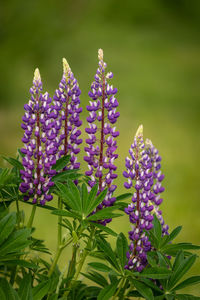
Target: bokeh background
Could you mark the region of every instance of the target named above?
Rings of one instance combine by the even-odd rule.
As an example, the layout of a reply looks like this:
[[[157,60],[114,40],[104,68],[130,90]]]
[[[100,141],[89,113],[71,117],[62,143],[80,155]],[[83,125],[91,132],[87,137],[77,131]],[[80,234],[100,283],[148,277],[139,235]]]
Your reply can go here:
[[[178,241],[186,241],[200,244],[200,216],[199,193],[200,183],[199,160],[200,140],[199,136],[200,94],[200,1],[196,0],[129,0],[76,0],[72,1],[54,0],[0,0],[0,154],[12,156],[16,156],[16,149],[21,146],[22,131],[20,125],[23,112],[23,106],[28,100],[34,69],[39,66],[45,89],[53,94],[62,76],[62,57],[66,57],[81,87],[84,125],[87,113],[85,108],[89,99],[87,94],[97,67],[97,49],[103,47],[105,60],[114,74],[113,83],[118,89],[119,108],[121,115],[117,125],[120,131],[118,168],[120,175],[124,167],[124,161],[138,125],[142,123],[144,127],[144,135],[152,140],[159,150],[163,158],[163,171],[166,176],[164,183],[166,190],[162,207],[164,216],[171,229],[182,223],[183,229]],[[35,222],[37,235],[47,240],[47,244],[54,252],[56,245],[56,217],[46,213],[46,210],[39,209]],[[117,231],[126,233],[129,229],[128,219],[126,215],[119,221],[114,221],[111,226]],[[118,179],[118,193],[124,192],[122,175]],[[200,286],[186,290],[200,296]],[[70,252],[65,252],[61,260],[62,269]],[[200,262],[190,272],[195,275],[199,273]],[[29,208],[24,204],[20,205],[29,213]],[[6,165],[0,160],[1,167]],[[82,170],[87,166],[83,162]]]

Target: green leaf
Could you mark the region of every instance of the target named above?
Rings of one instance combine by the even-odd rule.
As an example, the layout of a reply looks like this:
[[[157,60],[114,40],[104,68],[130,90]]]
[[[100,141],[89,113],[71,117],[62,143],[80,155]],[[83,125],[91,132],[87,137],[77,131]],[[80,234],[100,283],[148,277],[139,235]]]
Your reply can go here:
[[[48,280],[41,282],[41,283],[34,287],[32,291],[33,291],[33,300],[39,300],[43,299],[44,296],[47,295],[48,292],[50,287],[50,280]]]
[[[200,300],[200,297],[187,294],[176,294],[176,298],[179,300]]]
[[[87,264],[89,265],[89,266],[101,272],[110,272],[112,269],[106,265],[102,263],[98,262],[92,262]]]
[[[173,271],[176,271],[179,266],[181,265],[184,260],[184,254],[182,250],[177,253],[179,254],[177,254],[173,264]]]
[[[66,166],[70,160],[71,155],[70,157],[70,155],[65,155],[67,156],[64,156],[57,160],[55,165],[53,165],[52,169],[56,170],[57,171],[62,170],[65,166],[66,168]]]
[[[191,244],[192,243],[178,243],[176,244],[169,244],[163,247],[162,250],[164,252],[169,255],[175,255],[181,250],[199,250],[200,248],[200,246]]]
[[[168,284],[168,288],[170,288],[171,289],[183,276],[192,266],[194,263],[196,259],[196,255],[191,255],[182,261],[180,265],[177,267],[176,268],[170,278]]]
[[[82,203],[80,193],[76,185],[70,180],[69,182],[68,180],[68,185],[70,189],[73,199],[76,204],[78,212],[82,212]]]
[[[96,223],[92,222],[93,226],[95,226],[101,230],[106,232],[111,235],[115,236],[119,235],[118,234],[108,227],[100,224],[98,223]]]
[[[148,278],[157,279],[164,279],[169,277],[170,276],[172,272],[168,269],[163,267],[152,267],[145,269],[143,272],[139,273],[138,277],[139,276]]]
[[[152,288],[152,289],[161,293],[164,292],[153,282],[152,281],[152,280],[144,278],[140,278],[142,279],[140,280],[148,286]]]
[[[124,270],[124,266],[126,262],[127,258],[126,259],[126,254],[128,250],[128,243],[126,238],[123,233],[120,233],[118,236],[116,244],[116,247],[117,255],[119,259],[122,269],[123,270]]]
[[[81,191],[81,195],[82,203],[83,213],[85,213],[88,205],[88,192],[87,187],[85,183],[83,183],[82,186]]]
[[[59,182],[55,182],[55,184],[59,192],[58,193],[59,195],[67,205],[71,208],[75,210],[78,210],[78,207],[76,202],[74,202],[74,198],[73,195],[67,186],[62,183]]]
[[[103,251],[105,256],[109,262],[113,267],[119,271],[120,271],[120,268],[119,268],[115,253],[113,251],[109,243],[104,239],[99,239],[98,241],[98,245],[102,251]]]
[[[0,225],[0,245],[1,245],[7,237],[11,234],[14,229],[16,222],[16,214],[17,213],[13,212],[8,214],[2,219],[1,218]]]
[[[37,269],[38,267],[37,265],[31,262],[23,260],[19,260],[15,259],[16,260],[12,260],[4,261],[4,264],[8,265],[12,265],[25,267],[31,269]],[[0,263],[1,265],[1,261]]]
[[[150,300],[154,300],[153,294],[152,290],[148,287],[142,282],[139,281],[132,278],[129,278],[131,282],[137,290],[145,299]]]
[[[200,276],[193,276],[191,277],[190,277],[185,280],[176,286],[173,290],[174,292],[174,290],[178,290],[184,288],[188,286],[193,285],[200,283]]]
[[[20,300],[20,299],[17,293],[12,287],[5,278],[0,278],[0,294],[1,298],[0,299],[2,300],[6,299],[4,300]]]
[[[55,210],[51,212],[53,213],[52,214],[61,216],[74,218],[81,219],[81,215],[77,212],[64,210]]]
[[[107,300],[111,299],[111,298],[114,294],[116,290],[118,283],[119,282],[116,282],[112,284],[107,286],[103,289],[100,292],[97,298],[97,300]]]
[[[165,239],[163,243],[161,243],[161,247],[165,246],[167,244],[176,238],[176,237],[180,232],[182,228],[182,226],[179,226],[175,228],[169,235],[165,235]]]
[[[74,176],[75,178],[80,176],[78,173],[77,175],[78,169],[71,169],[73,170],[69,169],[71,170],[67,170],[57,174],[52,177],[52,181],[55,182],[62,182],[66,181],[70,179],[75,179],[70,177]]]
[[[25,274],[25,275],[21,281],[20,282],[18,293],[20,297],[21,300],[31,300],[33,299],[31,286],[32,280],[31,274]]]
[[[107,189],[103,190],[97,197],[93,197],[91,202],[90,200],[89,206],[88,204],[86,215],[87,214],[88,215],[103,201],[107,193]]]
[[[112,212],[115,208],[116,207],[107,207],[105,208],[104,208],[98,211],[94,214],[88,217],[87,220],[90,221],[94,221],[106,219],[111,218],[113,218],[121,216],[121,214],[117,214]]]
[[[126,193],[122,194],[116,197],[116,201],[120,201],[131,197],[132,195],[132,193]]]
[[[104,276],[103,276],[100,274],[94,271],[92,272],[88,272],[87,274],[83,273],[80,273],[84,276],[94,282],[103,287],[108,285],[108,283]]]
[[[162,228],[159,220],[155,214],[154,213],[153,226],[153,231],[155,236],[158,241],[158,248],[162,237]]]
[[[95,184],[92,188],[88,196],[87,202],[87,206],[85,207],[87,207],[91,204],[89,203],[93,203],[97,194],[98,190],[98,184]]]
[[[148,253],[147,251],[147,258],[148,262],[152,267],[156,267],[157,265],[156,257],[156,253],[154,252],[149,251]]]
[[[20,170],[24,168],[22,164],[19,160],[9,157],[2,156],[4,160],[5,160],[11,164],[13,166]]]
[[[31,230],[32,229],[24,228],[26,229],[21,229],[16,231],[11,234],[5,242],[1,245],[0,250],[0,256],[4,255],[8,253],[12,253],[20,250],[25,248],[33,242],[30,241],[26,239],[30,236]]]

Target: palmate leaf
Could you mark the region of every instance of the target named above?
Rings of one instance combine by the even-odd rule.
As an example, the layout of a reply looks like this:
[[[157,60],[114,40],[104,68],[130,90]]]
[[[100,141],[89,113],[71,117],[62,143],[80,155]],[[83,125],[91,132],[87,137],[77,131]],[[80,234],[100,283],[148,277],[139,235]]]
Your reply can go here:
[[[20,170],[23,169],[24,169],[24,168],[21,162],[18,160],[14,158],[2,156],[2,158],[8,162],[13,166]]]
[[[175,228],[169,235],[165,235],[162,240],[161,244],[161,248],[163,247],[176,238],[176,237],[180,232],[182,228],[182,226],[179,226]]]
[[[20,297],[21,300],[33,300],[32,290],[31,285],[32,281],[32,277],[31,274],[25,274],[25,275],[21,281],[20,282],[18,293]]]
[[[196,245],[194,245],[191,243],[179,243],[175,244],[169,244],[162,248],[162,252],[165,252],[167,255],[176,256],[179,251],[181,250],[185,251],[183,252],[187,255],[189,255],[192,254],[183,250],[200,250],[200,246]]]
[[[103,287],[107,286],[108,284],[107,279],[106,281],[105,277],[98,273],[94,271],[90,272],[86,273],[88,274],[82,273],[80,273],[84,276],[94,282]]]
[[[29,235],[30,237],[31,229],[25,228],[26,229],[21,229],[16,231],[11,234],[8,238],[0,247],[0,256],[2,256],[6,254],[16,252],[20,250],[25,248],[32,243],[32,242],[28,240]]]
[[[177,282],[181,279],[186,272],[191,268],[195,261],[197,256],[195,255],[191,255],[183,260],[180,265],[175,268],[173,273],[170,278],[168,284],[168,288],[173,288]]]
[[[0,278],[0,299],[3,300],[21,300],[18,295],[17,293],[8,282],[5,278]]]
[[[200,283],[200,276],[193,276],[191,277],[190,277],[183,281],[179,284],[173,288],[173,291],[181,289],[191,285],[194,285]]]
[[[97,298],[97,300],[107,300],[111,299],[111,298],[114,294],[116,290],[118,283],[118,281],[110,285],[107,285],[104,289],[103,288],[100,292]]]
[[[11,234],[14,229],[16,222],[16,214],[17,213],[13,212],[6,215],[6,216],[1,219],[0,224],[0,245],[1,245],[7,237]]]
[[[116,197],[116,201],[119,201],[127,199],[131,197],[132,195],[132,193],[125,193],[123,194],[122,194]]]
[[[130,281],[137,290],[145,299],[150,300],[154,300],[153,292],[152,292],[151,288],[148,287],[142,282],[132,278],[129,278]]]
[[[106,265],[102,263],[98,262],[90,262],[92,263],[88,263],[88,267],[89,266],[97,270],[97,271],[104,272],[108,272],[112,271],[112,269]]]
[[[117,236],[117,233],[115,232],[110,228],[106,226],[102,225],[98,223],[92,222],[92,225],[98,228],[103,231],[104,231],[109,234],[113,236]]]
[[[66,168],[66,166],[69,162],[71,157],[70,155],[66,155],[57,160],[55,165],[53,165],[52,169],[57,170],[55,171],[59,171],[62,170],[65,166]]]
[[[90,221],[96,221],[100,220],[113,218],[121,216],[121,214],[119,214],[113,213],[113,210],[117,208],[113,207],[107,207],[105,208],[104,208],[98,211],[94,214],[88,217],[87,220]]]
[[[172,273],[168,268],[162,267],[151,267],[146,269],[142,272],[137,274],[138,277],[142,277],[154,279],[164,279],[169,278],[169,277]]]
[[[86,209],[86,214],[88,215],[103,201],[107,193],[107,189],[103,190],[96,198],[96,196],[91,199],[89,204],[87,208]]]
[[[51,281],[49,280],[45,280],[47,281],[44,281],[34,287],[32,291],[33,293],[33,300],[39,300],[43,299],[44,296],[47,295],[48,292],[50,288]]]
[[[77,202],[75,200],[74,202],[74,197],[70,190],[69,189],[65,184],[59,182],[55,182],[55,184],[57,188],[57,193],[61,198],[68,206],[74,210],[75,210],[79,211],[79,207]]]
[[[82,175],[78,174],[78,169],[69,169],[71,170],[66,170],[53,176],[52,179],[53,182],[60,182],[62,183],[70,179],[73,180],[81,176]]]
[[[110,245],[105,239],[101,238],[102,239],[98,239],[98,245],[101,251],[102,250],[104,253],[105,257],[112,266],[118,271],[120,271],[120,269],[117,261],[116,256],[112,249]]]
[[[176,299],[181,300],[200,300],[200,297],[187,294],[176,294]]]
[[[84,183],[83,183],[81,188],[81,192],[82,208],[84,214],[86,211],[86,209],[88,205],[88,194],[87,185]]]
[[[128,243],[126,238],[123,233],[120,233],[118,236],[116,244],[116,249],[117,255],[119,259],[122,269],[123,270],[124,270],[124,266],[126,262],[127,258],[126,259],[126,254],[128,250]]]
[[[162,228],[160,222],[155,214],[154,213],[153,226],[153,231],[156,238],[158,242],[158,248],[162,237]]]
[[[82,205],[81,196],[79,191],[76,185],[70,180],[69,182],[68,180],[68,186],[69,188],[74,201],[76,203],[77,209],[80,212],[82,212]]]

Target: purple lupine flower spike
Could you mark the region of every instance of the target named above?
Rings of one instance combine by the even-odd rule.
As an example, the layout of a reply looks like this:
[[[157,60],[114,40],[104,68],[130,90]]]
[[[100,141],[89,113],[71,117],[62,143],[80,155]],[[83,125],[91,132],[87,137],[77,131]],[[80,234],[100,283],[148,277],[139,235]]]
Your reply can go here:
[[[143,126],[141,125],[138,129],[133,142],[129,151],[130,157],[125,158],[127,159],[125,165],[127,170],[123,172],[124,177],[128,180],[124,183],[125,188],[130,189],[134,188],[135,192],[133,193],[132,202],[124,211],[129,215],[130,222],[134,225],[132,225],[132,229],[129,233],[129,238],[131,241],[130,250],[127,254],[128,264],[124,267],[131,270],[132,269],[141,272],[147,263],[147,257],[146,253],[151,249],[151,245],[147,235],[145,234],[145,230],[148,231],[153,227],[152,223],[153,219],[151,212],[154,207],[149,202],[149,198],[151,191],[152,184],[152,180],[153,175],[151,170],[152,166],[151,160],[145,150],[145,145],[143,139]]]
[[[160,204],[164,201],[161,197],[161,193],[164,191],[164,187],[162,186],[162,182],[164,178],[164,174],[162,174],[161,169],[161,156],[160,156],[158,151],[154,146],[151,140],[147,139],[146,138],[146,142],[145,142],[147,150],[146,150],[151,159],[152,164],[153,180],[152,193],[152,197],[151,201],[153,202],[154,208],[154,212],[160,221],[162,227],[162,231],[163,235],[168,233],[169,226],[165,223],[162,214],[162,212],[159,208]]]
[[[28,103],[24,105],[25,113],[22,119],[23,121],[21,126],[24,130],[24,135],[22,139],[25,147],[20,150],[24,155],[22,162],[25,170],[20,170],[21,174],[22,182],[19,188],[21,192],[25,194],[23,199],[26,201],[31,197],[33,197],[33,203],[38,203],[39,200],[42,205],[44,205],[46,201],[52,200],[53,196],[49,193],[49,189],[53,184],[49,175],[49,173],[51,166],[51,158],[46,151],[48,140],[46,137],[48,118],[48,114],[49,106],[51,99],[48,94],[49,93],[42,94],[42,83],[39,71],[39,69],[36,69],[34,74],[33,85],[30,90],[31,98]]]
[[[53,99],[54,99],[52,111],[52,115],[55,115],[56,119],[55,127],[56,131],[55,147],[59,150],[57,150],[56,160],[64,155],[70,154],[71,158],[70,160],[71,164],[70,169],[77,169],[80,167],[80,163],[77,160],[77,155],[80,151],[79,145],[82,143],[82,139],[80,139],[81,131],[79,128],[82,124],[79,116],[83,109],[80,106],[80,99],[79,97],[81,93],[78,83],[73,74],[65,58],[63,58],[63,75],[60,83],[59,84],[59,89],[56,90]]]
[[[110,72],[106,74],[105,70],[107,66],[103,59],[103,50],[99,49],[98,53],[99,65],[93,81],[91,85],[91,89],[88,94],[91,99],[87,108],[89,115],[87,119],[89,125],[85,130],[88,135],[86,142],[88,145],[85,149],[87,155],[83,158],[88,164],[89,169],[85,174],[90,177],[89,182],[89,191],[98,181],[98,193],[105,189],[107,186],[108,192],[103,202],[99,205],[97,209],[101,209],[104,207],[111,206],[115,201],[115,197],[113,197],[113,193],[117,187],[113,182],[117,175],[115,172],[117,168],[114,163],[115,159],[119,156],[116,154],[117,144],[115,138],[119,135],[119,131],[116,131],[115,124],[120,113],[116,111],[118,106],[118,102],[115,96],[118,90],[108,83],[108,79],[112,78],[113,74]],[[104,225],[110,221],[112,221],[107,219],[102,222]]]

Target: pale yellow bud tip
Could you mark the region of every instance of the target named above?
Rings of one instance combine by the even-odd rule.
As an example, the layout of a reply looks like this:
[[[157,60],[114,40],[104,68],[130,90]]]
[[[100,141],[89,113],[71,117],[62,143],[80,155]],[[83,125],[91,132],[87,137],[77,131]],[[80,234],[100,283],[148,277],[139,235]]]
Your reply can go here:
[[[150,139],[146,139],[146,146],[148,147],[152,147],[153,145],[151,140]]]
[[[143,125],[140,125],[137,130],[136,135],[137,139],[138,138],[143,136]]]
[[[40,73],[38,68],[36,68],[34,74],[34,79],[32,80],[37,81],[41,81],[41,78]]]
[[[70,68],[68,63],[66,59],[64,57],[62,61],[63,61],[63,72],[64,74],[68,73],[69,70],[70,72]]]
[[[101,61],[103,61],[103,51],[104,50],[100,49],[98,51],[98,59]]]

